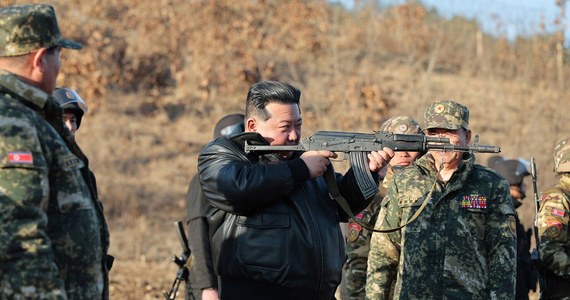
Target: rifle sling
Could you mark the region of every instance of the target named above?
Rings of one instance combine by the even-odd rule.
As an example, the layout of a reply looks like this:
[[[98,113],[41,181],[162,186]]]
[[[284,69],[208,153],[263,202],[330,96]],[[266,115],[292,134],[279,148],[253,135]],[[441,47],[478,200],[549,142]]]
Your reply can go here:
[[[409,220],[404,224],[398,227],[387,229],[376,229],[368,224],[364,224],[357,219],[353,213],[349,205],[344,197],[340,194],[338,186],[336,180],[333,168],[329,167],[326,171],[324,175],[329,191],[330,195],[339,205],[348,216],[354,221],[361,226],[373,232],[382,233],[389,233],[397,231],[414,222],[427,205],[435,188],[437,181],[437,176],[430,190],[430,191],[424,199],[420,207]]]

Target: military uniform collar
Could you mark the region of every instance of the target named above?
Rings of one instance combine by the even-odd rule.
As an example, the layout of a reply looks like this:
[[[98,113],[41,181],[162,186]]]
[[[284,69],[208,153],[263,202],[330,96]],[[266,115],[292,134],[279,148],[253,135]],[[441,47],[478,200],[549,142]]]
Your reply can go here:
[[[567,191],[570,191],[570,173],[564,173],[560,175],[562,176],[561,177],[559,183],[560,186]]]
[[[10,93],[14,95],[19,96],[28,102],[37,109],[43,109],[47,101],[48,101],[49,95],[43,91],[28,84],[23,81],[16,75],[5,70],[0,70],[0,86],[5,90]]]
[[[461,177],[460,181],[464,180],[472,169],[475,161],[475,156],[469,153],[465,153],[462,160],[459,164],[450,181],[456,181],[457,175]],[[437,176],[437,170],[435,165],[435,161],[432,155],[428,153],[418,159],[414,163],[431,177]]]
[[[426,168],[436,171],[435,165],[435,161],[432,155],[428,153],[427,153],[415,161],[414,163]],[[459,164],[457,170],[461,169],[463,164],[473,164],[475,160],[475,156],[471,154],[466,152],[467,153],[464,153],[462,161]]]

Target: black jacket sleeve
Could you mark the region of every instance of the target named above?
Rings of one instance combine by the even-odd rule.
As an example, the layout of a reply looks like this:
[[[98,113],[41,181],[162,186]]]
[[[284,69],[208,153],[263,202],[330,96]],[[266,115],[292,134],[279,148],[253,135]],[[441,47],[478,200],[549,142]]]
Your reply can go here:
[[[198,160],[198,170],[205,197],[216,207],[230,213],[237,215],[245,215],[269,206],[283,199],[291,193],[296,183],[309,179],[310,174],[306,166],[298,157],[286,162],[282,161],[267,162],[254,154],[246,154],[240,146],[229,139],[221,137],[215,140],[207,145],[200,154]]]
[[[197,292],[203,289],[212,287],[217,288],[217,277],[214,271],[209,236],[209,228],[206,213],[207,206],[208,204],[202,195],[202,191],[197,174],[192,179],[188,188],[187,197],[188,233],[188,239],[190,248],[194,257],[193,265],[190,269],[190,274],[189,278],[191,287]]]

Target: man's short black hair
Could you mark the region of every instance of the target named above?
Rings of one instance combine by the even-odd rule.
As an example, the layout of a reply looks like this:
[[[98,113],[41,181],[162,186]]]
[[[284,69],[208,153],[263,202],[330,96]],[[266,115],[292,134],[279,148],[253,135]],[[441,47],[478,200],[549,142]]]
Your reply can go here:
[[[295,104],[299,105],[301,93],[298,89],[288,84],[274,81],[262,81],[252,85],[249,90],[246,101],[246,117],[253,115],[258,115],[265,121],[271,117],[265,108],[269,103],[276,102],[282,104]]]

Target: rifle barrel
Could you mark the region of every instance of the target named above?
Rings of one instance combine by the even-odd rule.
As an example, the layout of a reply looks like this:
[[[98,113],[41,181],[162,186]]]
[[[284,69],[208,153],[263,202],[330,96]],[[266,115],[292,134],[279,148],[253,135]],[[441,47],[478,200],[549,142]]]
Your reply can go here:
[[[428,144],[427,147],[430,151],[431,150],[456,151],[457,152],[465,152],[488,153],[501,153],[501,148],[497,146],[485,145],[480,145],[462,146],[443,144]]]

